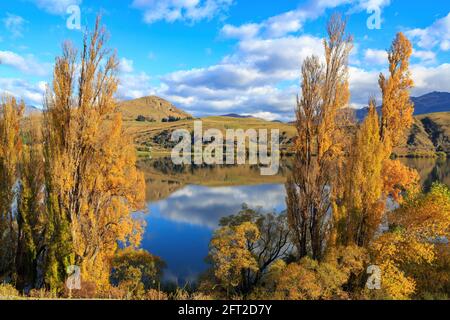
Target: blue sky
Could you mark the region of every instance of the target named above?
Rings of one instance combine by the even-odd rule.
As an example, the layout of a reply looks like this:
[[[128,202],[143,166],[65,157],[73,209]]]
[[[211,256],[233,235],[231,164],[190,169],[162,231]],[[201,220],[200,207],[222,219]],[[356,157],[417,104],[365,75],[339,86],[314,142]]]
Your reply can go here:
[[[80,6],[82,29],[93,26],[97,12],[103,13],[103,23],[111,34],[109,46],[116,50],[121,63],[119,76],[121,81],[117,95],[118,99],[128,99],[148,95],[159,95],[197,116],[235,112],[254,115],[270,119],[292,120],[299,80],[299,69],[304,58],[312,54],[323,55],[321,40],[324,36],[325,24],[330,15],[336,10],[348,15],[348,30],[354,36],[355,46],[350,59],[350,79],[353,107],[363,107],[371,94],[379,97],[377,85],[378,74],[386,69],[386,50],[397,32],[405,32],[413,42],[414,50],[411,68],[416,87],[411,94],[418,95],[433,91],[450,91],[450,3],[445,1],[365,0],[278,0],[143,0],[0,0],[0,92],[7,92],[24,99],[29,104],[40,106],[46,83],[50,81],[54,59],[61,51],[61,43],[67,39],[79,44],[83,31],[67,29],[66,22],[69,16],[66,11],[71,4]],[[369,29],[366,24],[374,9],[380,10],[381,18],[381,29]]]

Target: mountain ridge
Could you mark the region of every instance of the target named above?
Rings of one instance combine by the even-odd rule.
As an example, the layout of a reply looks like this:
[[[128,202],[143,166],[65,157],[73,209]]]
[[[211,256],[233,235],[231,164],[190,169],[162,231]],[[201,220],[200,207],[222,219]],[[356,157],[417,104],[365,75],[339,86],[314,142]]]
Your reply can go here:
[[[450,112],[450,93],[434,91],[418,97],[411,97],[411,100],[414,104],[414,116],[433,113],[446,112]],[[361,121],[365,118],[368,113],[368,107],[364,108],[355,110],[355,116],[357,120]],[[376,108],[379,114],[381,111],[381,106]]]
[[[235,113],[228,113],[230,114],[221,115],[222,117],[239,118],[245,119],[248,118],[253,118],[253,116],[247,115],[243,115]]]

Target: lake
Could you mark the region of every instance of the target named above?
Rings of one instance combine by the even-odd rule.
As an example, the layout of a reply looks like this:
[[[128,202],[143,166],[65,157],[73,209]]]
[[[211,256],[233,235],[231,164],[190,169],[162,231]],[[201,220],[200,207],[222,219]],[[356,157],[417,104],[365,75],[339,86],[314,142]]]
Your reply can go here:
[[[277,176],[261,176],[258,166],[189,166],[181,167],[172,165],[170,159],[142,160],[139,167],[146,174],[148,213],[143,216],[147,224],[142,243],[142,247],[153,254],[161,257],[167,264],[164,280],[181,284],[195,281],[200,273],[206,270],[208,266],[205,262],[209,242],[221,218],[238,212],[244,202],[253,207],[260,207],[267,212],[271,211],[280,212],[286,209],[284,182],[288,172],[286,160]],[[450,186],[450,160],[422,159],[401,159],[405,164],[418,170],[424,189],[428,189],[434,181],[440,181]]]

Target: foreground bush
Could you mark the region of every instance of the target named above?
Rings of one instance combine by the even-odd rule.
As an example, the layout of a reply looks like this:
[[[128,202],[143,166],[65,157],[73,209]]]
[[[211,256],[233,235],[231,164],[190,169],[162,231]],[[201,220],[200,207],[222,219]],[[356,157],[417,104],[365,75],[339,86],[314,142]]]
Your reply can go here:
[[[7,300],[14,299],[18,299],[20,298],[20,294],[19,293],[12,285],[8,284],[0,284],[0,300]]]

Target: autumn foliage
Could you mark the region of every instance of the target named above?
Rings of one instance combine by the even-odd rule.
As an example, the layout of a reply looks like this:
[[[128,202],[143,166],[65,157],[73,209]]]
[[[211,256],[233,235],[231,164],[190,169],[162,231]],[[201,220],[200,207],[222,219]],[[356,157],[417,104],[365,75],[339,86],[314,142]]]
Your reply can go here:
[[[0,279],[14,282],[20,289],[26,287],[45,288],[56,293],[63,292],[68,266],[75,265],[80,267],[82,280],[100,289],[107,288],[110,284],[111,260],[120,246],[135,247],[141,242],[142,223],[131,216],[132,212],[143,208],[145,189],[143,175],[136,169],[136,155],[132,141],[124,132],[120,114],[115,114],[114,94],[117,88],[116,70],[117,66],[116,58],[105,48],[106,34],[98,20],[92,33],[85,36],[80,54],[70,43],[63,44],[63,55],[55,60],[53,84],[47,89],[43,119],[21,118],[25,106],[8,97],[3,98],[0,108],[0,129],[2,138],[0,142],[0,216],[0,232],[2,236],[0,254]]]
[[[85,34],[80,52],[69,43],[63,45],[62,55],[55,60],[52,84],[46,90],[43,117],[23,117],[25,105],[8,96],[1,98],[0,109],[0,282],[0,296],[15,296],[27,288],[29,296],[38,298],[73,297],[162,300],[167,299],[341,299],[448,299],[450,295],[450,189],[446,186],[435,183],[427,193],[420,189],[419,174],[392,157],[393,150],[404,138],[404,132],[411,126],[414,107],[409,95],[413,84],[409,67],[413,47],[404,34],[399,32],[388,51],[388,74],[379,74],[379,84],[382,102],[369,97],[367,117],[359,123],[351,115],[349,107],[348,59],[353,46],[352,37],[346,33],[346,20],[335,14],[328,23],[323,58],[312,56],[305,59],[301,68],[301,91],[297,99],[295,127],[297,131],[292,169],[286,184],[286,213],[265,212],[245,204],[237,214],[222,219],[210,242],[207,260],[210,267],[190,292],[177,287],[170,293],[160,291],[164,261],[139,248],[144,224],[131,213],[144,209],[145,182],[143,175],[136,167],[136,153],[131,139],[124,131],[121,115],[116,112],[114,96],[118,85],[116,56],[106,48],[106,33],[98,19],[93,32]],[[80,266],[83,289],[74,291],[65,287],[68,266]],[[367,287],[369,265],[380,269],[381,287],[375,290]]]
[[[342,116],[325,117],[324,102],[328,100],[320,95],[321,67],[316,58],[306,59],[302,68],[302,95],[297,108],[297,153],[293,175],[286,187],[288,212],[295,242],[300,249],[297,258],[299,262],[294,265],[288,265],[285,273],[281,273],[278,287],[282,284],[284,298],[309,299],[343,298],[342,289],[355,298],[407,299],[418,295],[418,283],[423,283],[425,277],[414,271],[432,268],[434,261],[439,261],[441,267],[445,262],[447,249],[439,241],[448,241],[449,224],[447,188],[439,185],[434,186],[429,194],[420,193],[418,173],[391,157],[393,149],[404,137],[404,132],[411,126],[414,107],[408,95],[413,83],[409,69],[409,59],[412,53],[412,45],[403,34],[399,32],[388,52],[389,76],[380,75],[379,83],[382,96],[381,115],[377,111],[377,103],[374,98],[370,98],[368,115],[361,124],[353,123],[354,130],[349,130],[347,122],[342,122]],[[319,284],[325,279],[318,278],[321,268],[332,268],[326,261],[337,248],[357,247],[367,254],[366,259],[360,259],[364,269],[370,264],[379,266],[382,276],[382,289],[373,291],[364,288],[367,275],[355,273],[349,277],[343,277],[341,284],[331,283],[321,288]],[[338,144],[328,143],[336,147],[328,152],[333,158],[336,170],[331,170],[321,156],[320,147],[321,135],[314,125],[333,122],[334,137],[348,136]],[[321,255],[314,251],[315,217],[324,217],[316,234],[320,239]],[[343,28],[334,29],[338,34],[331,33],[330,40],[343,38],[346,25],[340,22]],[[339,109],[345,106],[345,99],[336,99],[335,108]],[[330,269],[337,281],[341,276],[338,271]],[[325,62],[330,63],[329,52],[326,48]],[[321,195],[311,192],[317,188],[322,191]],[[342,57],[343,67],[344,71],[346,59]],[[392,207],[401,205],[398,209],[392,211]],[[342,96],[348,96],[345,90]]]
[[[398,33],[388,53],[389,75],[380,75],[380,89],[382,96],[381,115],[377,110],[377,101],[370,97],[368,116],[359,124],[348,115],[349,94],[347,79],[347,61],[352,45],[351,38],[345,34],[346,23],[338,16],[333,16],[328,25],[328,39],[324,41],[325,63],[315,56],[305,59],[301,70],[302,82],[296,110],[296,122],[297,134],[292,172],[286,185],[287,220],[289,237],[295,249],[270,261],[257,282],[246,282],[248,275],[261,272],[257,244],[266,231],[251,220],[243,218],[248,210],[230,218],[233,223],[224,225],[215,234],[210,246],[211,273],[203,279],[201,289],[217,297],[307,300],[312,299],[408,299],[420,296],[437,296],[443,292],[422,292],[429,282],[424,274],[429,267],[433,272],[433,277],[445,281],[442,288],[448,288],[448,245],[441,243],[449,239],[449,205],[448,188],[436,184],[429,193],[423,194],[420,189],[418,173],[391,157],[393,149],[404,137],[404,133],[412,123],[413,106],[409,97],[409,91],[413,84],[409,69],[409,59],[412,53],[411,44],[403,34]],[[381,288],[374,290],[366,288],[368,265],[380,268]]]
[[[348,56],[352,48],[352,38],[345,33],[346,23],[340,16],[334,15],[328,24],[328,39],[324,41],[325,65],[321,64],[318,57],[313,56],[306,59],[301,70],[302,75],[301,96],[297,100],[296,117],[297,138],[294,146],[296,150],[293,173],[289,178],[286,186],[289,223],[291,227],[299,258],[309,255],[315,259],[322,259],[330,231],[327,215],[331,207],[330,197],[334,191],[332,190],[336,177],[333,173],[339,165],[338,159],[344,148],[341,130],[336,121],[338,111],[346,106],[349,100],[348,83]]]

